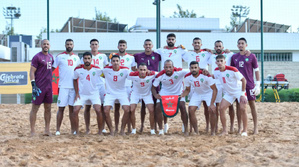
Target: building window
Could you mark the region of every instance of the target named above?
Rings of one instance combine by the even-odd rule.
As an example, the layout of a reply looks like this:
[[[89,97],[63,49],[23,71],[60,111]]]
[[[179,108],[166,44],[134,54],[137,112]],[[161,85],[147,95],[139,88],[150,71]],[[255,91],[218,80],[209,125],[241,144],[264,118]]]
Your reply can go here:
[[[265,63],[267,61],[291,61],[293,60],[293,56],[291,52],[287,53],[266,53],[268,52],[264,53],[264,59]],[[256,57],[257,57],[258,61],[261,61],[261,53],[255,53]]]

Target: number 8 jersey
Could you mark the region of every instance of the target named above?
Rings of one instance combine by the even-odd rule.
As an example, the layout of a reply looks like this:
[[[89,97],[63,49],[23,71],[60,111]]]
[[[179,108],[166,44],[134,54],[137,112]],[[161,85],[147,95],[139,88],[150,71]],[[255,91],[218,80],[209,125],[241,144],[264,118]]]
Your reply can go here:
[[[122,66],[120,66],[118,71],[114,71],[112,66],[106,66],[105,68],[104,66],[103,72],[105,76],[105,81],[107,94],[110,94],[120,96],[123,94],[126,96],[127,96],[125,84],[124,84],[128,75],[129,75],[129,68]],[[120,98],[122,98],[121,96]]]

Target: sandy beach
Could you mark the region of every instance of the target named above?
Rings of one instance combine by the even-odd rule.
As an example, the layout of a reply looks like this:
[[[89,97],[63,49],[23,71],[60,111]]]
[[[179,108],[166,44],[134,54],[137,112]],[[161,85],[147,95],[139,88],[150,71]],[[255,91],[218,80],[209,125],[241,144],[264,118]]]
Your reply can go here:
[[[70,134],[70,123],[68,117],[68,110],[65,111],[64,119],[62,124],[60,136],[55,136],[57,104],[52,104],[51,131],[53,135],[49,137],[43,135],[44,128],[43,109],[43,105],[39,110],[36,123],[37,137],[29,137],[30,130],[29,123],[29,114],[32,104],[22,105],[0,104],[0,111],[1,128],[0,135],[0,166],[151,166],[238,166],[298,166],[299,162],[299,103],[293,103],[257,103],[259,135],[252,135],[253,126],[252,117],[248,106],[248,117],[249,137],[242,137],[236,132],[223,137],[217,136],[212,137],[204,132],[205,126],[203,107],[197,112],[197,116],[199,125],[200,135],[196,135],[184,136],[181,131],[182,122],[179,115],[169,120],[170,129],[168,134],[162,136],[154,135],[150,135],[149,121],[147,112],[144,132],[141,134],[122,136],[100,136],[96,135],[97,129],[97,125],[94,111],[91,112],[91,134],[85,135],[85,126],[83,116],[83,110],[80,111],[80,134],[76,136]],[[140,127],[140,114],[138,108],[136,113],[137,125],[137,132]],[[237,131],[237,122],[235,119],[235,131]],[[229,117],[227,113],[227,124],[229,125]],[[220,122],[219,126],[221,130]]]

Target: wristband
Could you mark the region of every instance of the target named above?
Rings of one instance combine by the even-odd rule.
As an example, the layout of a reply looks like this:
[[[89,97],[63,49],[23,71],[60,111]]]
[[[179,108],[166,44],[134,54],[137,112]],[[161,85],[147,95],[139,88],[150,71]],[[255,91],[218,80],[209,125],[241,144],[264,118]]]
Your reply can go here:
[[[31,82],[32,87],[36,86],[36,83],[33,79]]]
[[[242,91],[241,96],[245,96],[246,98],[246,91]]]

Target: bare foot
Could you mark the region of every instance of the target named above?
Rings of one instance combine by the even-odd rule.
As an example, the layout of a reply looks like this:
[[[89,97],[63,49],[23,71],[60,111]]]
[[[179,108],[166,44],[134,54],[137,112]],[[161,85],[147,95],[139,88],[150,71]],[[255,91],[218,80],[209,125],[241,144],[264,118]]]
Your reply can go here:
[[[143,125],[141,125],[141,127],[139,131],[141,134],[143,131]]]
[[[30,137],[34,137],[36,135],[35,132],[31,132],[30,135]]]
[[[189,132],[185,131],[184,134],[184,136],[189,136]]]
[[[124,131],[121,131],[120,134],[121,136],[125,136],[126,135]]]
[[[114,136],[115,134],[112,130],[110,133],[110,136]]]
[[[233,133],[234,131],[234,127],[232,125],[230,128],[230,132],[228,133]]]
[[[241,134],[242,130],[240,127],[238,130],[238,134]]]
[[[227,131],[222,131],[219,135],[219,136],[223,136],[228,135]]]
[[[256,128],[253,133],[254,135],[258,134],[258,130]]]
[[[45,131],[43,135],[44,136],[51,136],[53,135],[49,132],[51,131]]]
[[[206,133],[210,132],[209,131],[209,127],[207,126],[205,130]]]
[[[215,136],[215,132],[211,132],[211,136]]]
[[[101,130],[100,132],[99,130],[98,135],[102,136],[103,134]]]
[[[90,132],[89,128],[88,131],[87,129],[85,133],[87,136]]]

